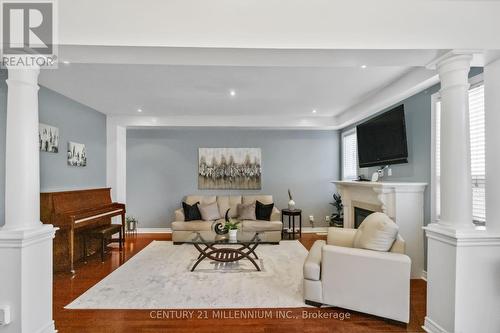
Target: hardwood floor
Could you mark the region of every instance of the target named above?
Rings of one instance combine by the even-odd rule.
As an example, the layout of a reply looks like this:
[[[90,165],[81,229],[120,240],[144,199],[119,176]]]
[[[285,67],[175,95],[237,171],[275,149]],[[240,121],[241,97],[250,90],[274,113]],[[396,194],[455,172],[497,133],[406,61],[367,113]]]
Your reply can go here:
[[[237,310],[217,312],[213,314],[211,310],[203,311],[194,311],[193,318],[166,318],[173,313],[144,310],[65,310],[65,306],[94,285],[154,240],[171,240],[171,234],[141,234],[135,237],[129,237],[122,253],[118,251],[117,244],[111,245],[112,249],[105,263],[101,263],[97,256],[90,257],[87,264],[81,263],[76,264],[76,274],[73,278],[70,274],[58,273],[54,275],[54,318],[56,327],[60,333],[73,332],[94,332],[98,333],[125,332],[218,332],[225,331],[243,333],[249,332],[278,333],[307,332],[311,333],[320,332],[358,333],[371,332],[424,332],[421,328],[425,314],[426,283],[421,280],[411,280],[411,322],[407,325],[386,320],[376,317],[338,308],[314,309],[309,308],[297,309],[260,309],[253,312],[257,316],[272,315],[272,318],[252,319],[240,319],[232,318],[241,313]],[[325,237],[314,234],[304,234],[301,240],[302,244],[309,249],[314,241]],[[339,319],[346,314],[350,314],[349,318]],[[320,314],[330,318],[317,318]],[[182,312],[177,311],[173,314],[182,315]],[[303,318],[304,313],[312,318]],[[227,318],[217,318],[218,314]],[[282,319],[276,317],[280,314]],[[208,319],[204,318],[206,313]]]

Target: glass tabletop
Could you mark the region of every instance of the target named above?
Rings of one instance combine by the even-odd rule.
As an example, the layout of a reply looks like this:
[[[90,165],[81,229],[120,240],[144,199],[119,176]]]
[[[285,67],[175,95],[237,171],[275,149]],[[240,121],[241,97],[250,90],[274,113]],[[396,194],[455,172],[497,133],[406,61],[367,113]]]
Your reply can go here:
[[[193,232],[183,237],[183,239],[177,241],[190,244],[237,244],[262,243],[260,244],[273,243],[266,236],[266,232],[245,232],[238,230],[237,234],[235,239],[230,238],[228,234],[219,235],[212,231],[207,231]]]

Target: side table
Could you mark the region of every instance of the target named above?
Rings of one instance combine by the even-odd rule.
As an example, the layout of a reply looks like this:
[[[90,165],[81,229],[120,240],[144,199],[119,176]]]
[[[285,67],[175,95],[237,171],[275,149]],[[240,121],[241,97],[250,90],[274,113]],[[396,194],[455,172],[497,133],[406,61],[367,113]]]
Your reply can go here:
[[[283,225],[282,236],[287,236],[290,238],[290,236],[292,236],[294,240],[296,235],[298,232],[300,238],[302,234],[302,210],[300,209],[294,209],[292,210],[288,209],[284,209],[280,212],[282,212],[282,221]],[[299,217],[298,224],[298,230],[296,229],[295,224],[295,217]],[[287,216],[288,218],[288,228],[285,228],[285,222],[284,217]]]

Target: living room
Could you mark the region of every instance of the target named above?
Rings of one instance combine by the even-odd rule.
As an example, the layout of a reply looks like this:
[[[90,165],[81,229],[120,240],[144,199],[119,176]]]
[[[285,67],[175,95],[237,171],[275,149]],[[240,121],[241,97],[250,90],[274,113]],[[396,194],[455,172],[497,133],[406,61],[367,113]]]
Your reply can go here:
[[[500,164],[496,147],[500,81],[500,46],[494,33],[499,3],[462,1],[412,3],[411,9],[391,1],[360,6],[378,13],[373,17],[355,15],[356,4],[347,2],[275,4],[218,3],[211,6],[196,1],[196,13],[187,3],[155,2],[148,8],[131,1],[113,11],[111,3],[99,4],[103,12],[93,12],[94,1],[56,4],[47,0],[48,7],[34,7],[42,16],[53,15],[51,53],[18,51],[6,42],[17,36],[4,25],[0,84],[0,261],[4,263],[0,277],[0,332],[210,332],[220,330],[322,332],[499,332],[500,298],[497,294],[500,230],[496,217],[499,180],[491,176]],[[26,3],[2,2],[3,13],[13,22]],[[144,16],[129,27],[121,20],[139,12]],[[201,14],[216,9],[219,20]],[[428,17],[446,19],[446,29]],[[28,65],[23,61],[35,59],[38,65]],[[194,20],[189,28],[180,19]],[[108,15],[118,28],[110,29]],[[46,34],[35,29],[43,43]],[[418,18],[428,20],[424,30]],[[93,24],[84,23],[83,18],[93,18]],[[328,29],[318,27],[319,17]],[[264,7],[271,17],[261,17]]]

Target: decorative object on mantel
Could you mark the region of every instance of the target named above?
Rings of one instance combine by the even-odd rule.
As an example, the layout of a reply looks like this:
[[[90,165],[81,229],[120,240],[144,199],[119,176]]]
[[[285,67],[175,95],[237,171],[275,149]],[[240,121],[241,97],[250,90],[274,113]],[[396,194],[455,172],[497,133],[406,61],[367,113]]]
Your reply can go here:
[[[336,208],[336,212],[331,215],[330,221],[330,225],[334,227],[343,227],[344,214],[343,211],[343,205],[342,201],[341,196],[338,192],[333,194],[333,198],[334,202],[329,203]]]
[[[86,151],[85,144],[78,143],[69,141],[68,144],[67,158],[67,162],[69,166],[74,166],[85,167],[87,162],[87,155]]]
[[[199,148],[198,185],[198,189],[226,189],[261,190],[261,148]]]
[[[55,153],[58,153],[59,139],[59,129],[56,127],[40,123],[39,122],[39,147],[40,151]]]
[[[137,234],[137,229],[138,221],[135,217],[131,216],[127,216],[126,219],[126,232],[132,234]]]
[[[288,194],[289,198],[288,207],[289,210],[294,210],[295,208],[295,201],[293,200],[292,195],[290,189],[288,189]]]

